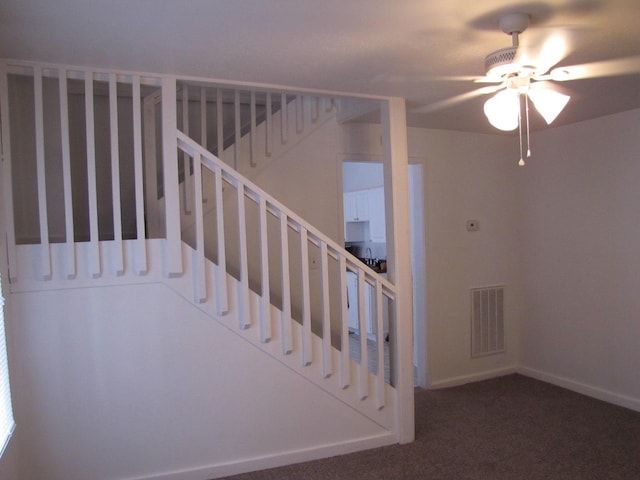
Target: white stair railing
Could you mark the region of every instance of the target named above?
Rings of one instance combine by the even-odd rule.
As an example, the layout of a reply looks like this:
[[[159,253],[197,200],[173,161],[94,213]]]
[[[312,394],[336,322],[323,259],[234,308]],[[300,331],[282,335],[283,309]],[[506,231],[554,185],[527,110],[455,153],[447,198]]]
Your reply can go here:
[[[8,238],[7,251],[11,280],[18,281],[19,269],[16,261],[15,244],[40,244],[38,275],[46,281],[52,278],[51,244],[64,243],[65,270],[61,277],[72,279],[78,275],[76,241],[89,242],[87,271],[89,278],[99,278],[106,272],[99,241],[109,239],[115,243],[110,247],[108,266],[116,276],[122,275],[124,262],[123,239],[136,238],[136,274],[143,274],[147,272],[142,135],[141,88],[157,90],[161,83],[160,77],[133,73],[119,73],[83,67],[41,64],[19,61],[2,61],[0,65],[0,93],[2,134],[4,203],[8,206],[18,203],[19,217],[14,219],[13,208],[5,208],[4,227]],[[122,105],[130,112],[125,123],[132,130],[130,150],[122,159]],[[105,178],[99,176],[97,163],[99,154],[108,173],[110,188],[104,188]],[[128,192],[121,191],[122,176],[121,165],[126,165],[131,174],[127,179]],[[16,180],[34,176],[36,181],[27,185],[12,185]],[[31,148],[35,153],[35,161],[31,164]],[[118,89],[130,92],[124,97]],[[128,211],[127,221],[121,214]],[[21,156],[11,161],[16,152]],[[32,113],[24,105],[32,105]],[[122,227],[128,222],[126,232]],[[55,165],[56,156],[61,160]]]
[[[185,133],[197,141],[206,149],[239,171],[247,171],[246,167],[254,169],[262,166],[265,161],[280,154],[287,147],[294,143],[296,138],[310,132],[310,124],[317,124],[329,112],[335,112],[335,102],[333,98],[308,95],[291,94],[264,89],[235,87],[228,85],[204,85],[178,81],[179,103],[178,127]]]
[[[384,309],[392,307],[395,299],[395,287],[335,242],[316,229],[270,195],[240,175],[224,162],[182,132],[177,132],[177,143],[180,151],[187,154],[193,162],[194,174],[195,205],[201,205],[204,194],[201,187],[203,169],[209,170],[215,177],[211,198],[215,199],[217,232],[216,253],[218,268],[226,272],[224,252],[229,248],[230,241],[239,247],[238,255],[242,264],[239,274],[238,311],[247,312],[246,299],[249,295],[249,286],[257,280],[250,277],[252,271],[256,271],[260,282],[261,304],[256,326],[260,329],[262,342],[269,342],[271,320],[269,316],[271,300],[270,270],[275,269],[276,276],[281,279],[280,292],[282,309],[283,354],[290,352],[295,341],[285,336],[291,334],[291,299],[300,294],[302,363],[306,365],[320,360],[324,376],[331,376],[335,370],[331,356],[332,342],[341,350],[339,370],[341,387],[345,388],[354,383],[349,374],[350,347],[347,310],[346,277],[348,270],[358,275],[359,320],[361,333],[366,331],[364,288],[369,288],[376,307],[372,312],[376,328],[375,357],[373,364],[377,366],[376,381],[373,391],[377,408],[385,406],[384,343]],[[368,383],[369,371],[367,335],[362,334],[358,345],[360,362],[358,369],[357,387],[361,400],[373,394]],[[246,212],[251,204],[257,211],[258,222],[254,229],[247,220],[245,214],[241,214],[237,232],[226,232],[224,217],[229,208],[224,201],[237,201],[241,212]],[[197,214],[195,218],[196,228],[195,249],[199,258],[205,258],[205,218]],[[313,315],[310,276],[316,272],[320,279],[320,316]],[[259,237],[259,257],[257,266],[248,265],[249,254],[245,239],[252,235]],[[204,268],[203,264],[194,266],[196,301],[204,301],[199,292],[207,292],[206,278],[200,270]],[[229,298],[226,282],[215,281],[213,288],[218,299]],[[311,338],[314,334],[322,337],[322,350],[313,352]],[[253,326],[254,322],[248,314],[240,319],[242,329]],[[279,251],[274,253],[279,262],[275,265],[270,260],[270,245],[279,245]],[[292,269],[300,280],[299,290],[292,289]],[[223,185],[235,189],[236,195],[222,195]],[[292,236],[298,243],[296,250],[289,248]],[[269,229],[269,219],[277,223],[277,229]],[[318,252],[318,258],[311,255],[310,248]],[[337,306],[332,313],[331,305]]]
[[[194,82],[178,81],[176,85],[176,116],[177,126],[206,149],[249,178],[257,175],[327,120],[335,117],[337,103],[332,97],[289,93],[262,88]],[[165,110],[161,92],[156,91],[144,97],[144,137],[146,178],[159,178],[158,165],[162,162],[157,150],[159,125],[164,124],[162,116]],[[164,196],[164,184],[160,182],[150,183],[146,187],[147,225],[151,237],[159,237],[165,229],[164,223],[166,216]],[[194,224],[191,218],[193,202],[192,182],[183,181],[193,174],[193,169],[184,152],[177,167],[180,180],[181,225],[183,229]]]
[[[180,227],[181,202],[187,204],[196,228],[192,244],[196,252],[193,298],[196,303],[206,303],[209,290],[214,291],[218,317],[236,311],[239,329],[259,328],[261,342],[272,339],[272,313],[278,311],[284,356],[299,348],[302,365],[320,364],[324,378],[339,374],[339,387],[353,386],[361,399],[373,396],[377,409],[386,406],[384,336],[385,312],[396,319],[397,288],[232,168],[242,162],[246,153],[261,150],[262,159],[277,155],[278,145],[290,146],[307,125],[319,121],[334,108],[333,99],[263,90],[215,87],[215,100],[221,106],[227,96],[237,113],[248,93],[251,134],[243,136],[240,114],[232,119],[234,142],[225,147],[224,109],[216,110],[216,142],[208,142],[206,125],[200,125],[201,141],[221,151],[222,159],[179,130],[179,97],[189,99],[191,85],[179,93],[175,77],[16,61],[0,63],[0,95],[2,134],[3,224],[11,283],[17,283],[22,272],[34,272],[44,281],[76,278],[105,283],[126,274],[132,258],[136,276],[150,272],[147,237],[162,238],[166,277],[183,276],[183,234]],[[358,276],[359,341],[350,343],[348,318],[347,271]],[[17,244],[32,244],[37,268],[18,270]],[[376,338],[373,351],[367,341],[365,289],[371,293]],[[204,270],[207,256],[219,265],[212,286]],[[161,218],[150,213],[150,196],[164,199]],[[26,199],[20,218],[13,218],[15,200]],[[146,117],[157,119],[162,130],[162,145],[155,140],[155,124]],[[182,182],[190,195],[180,197],[179,161],[183,167]],[[183,128],[194,125],[188,110],[181,123]],[[207,103],[208,91],[200,85],[198,100]],[[206,224],[205,200],[216,222]],[[259,309],[251,308],[255,292],[260,294]],[[56,166],[50,151],[60,152],[60,167]],[[352,357],[359,358],[356,374],[352,376]],[[19,99],[33,108],[20,111]],[[261,161],[256,155],[251,160],[259,169]],[[231,285],[238,289],[235,295],[228,294]],[[260,115],[258,105],[264,105],[264,117]],[[162,182],[156,167],[162,166]],[[56,192],[50,204],[49,191]],[[123,138],[131,138],[124,148]],[[131,128],[132,136],[122,133]]]

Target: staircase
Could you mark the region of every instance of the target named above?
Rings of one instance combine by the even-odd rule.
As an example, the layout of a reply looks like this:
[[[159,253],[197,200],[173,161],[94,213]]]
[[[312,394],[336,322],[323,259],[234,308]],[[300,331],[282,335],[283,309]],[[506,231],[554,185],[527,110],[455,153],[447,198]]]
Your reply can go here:
[[[401,312],[398,287],[356,259],[336,243],[250,180],[325,122],[334,121],[339,100],[332,97],[174,77],[11,61],[3,63],[0,87],[3,156],[2,187],[7,263],[12,294],[160,283],[226,329],[380,429],[372,438],[356,440],[357,449],[410,440],[406,425],[413,417],[399,391],[412,393],[398,364],[402,345],[411,345],[411,338],[399,340],[402,328],[395,320]],[[366,331],[365,296],[375,299],[373,313],[378,333],[372,345],[365,336],[354,338],[348,329],[347,271],[357,274],[360,331]],[[390,337],[392,381],[385,379],[385,346],[383,321],[386,311],[395,328]],[[233,461],[236,467],[206,471],[217,476],[271,464]],[[143,476],[138,478],[205,478],[203,469],[191,469],[193,476]],[[319,454],[307,453],[295,458],[308,459]],[[293,460],[285,454],[280,463]]]

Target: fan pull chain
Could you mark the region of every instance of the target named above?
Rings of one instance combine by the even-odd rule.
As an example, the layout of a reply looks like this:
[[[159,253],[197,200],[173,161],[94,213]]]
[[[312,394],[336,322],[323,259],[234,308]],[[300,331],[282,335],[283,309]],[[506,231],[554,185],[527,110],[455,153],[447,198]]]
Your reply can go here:
[[[529,113],[529,105],[528,94],[525,94],[526,116],[526,124],[527,146],[527,158],[531,158],[530,141],[530,134]]]
[[[519,166],[524,166],[525,162],[523,158],[523,146],[522,127],[522,123],[521,106],[518,110],[518,121],[519,139],[520,155]],[[519,103],[521,105],[520,100]]]

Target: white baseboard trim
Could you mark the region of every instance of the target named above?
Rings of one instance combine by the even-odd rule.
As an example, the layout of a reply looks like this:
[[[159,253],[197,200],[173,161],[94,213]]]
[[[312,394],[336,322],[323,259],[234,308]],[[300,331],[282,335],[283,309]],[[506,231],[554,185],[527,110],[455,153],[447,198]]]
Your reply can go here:
[[[520,365],[521,366],[513,366],[466,375],[448,378],[431,383],[428,387],[430,389],[447,388],[515,373],[521,374],[539,380],[616,405],[631,409],[635,411],[640,411],[640,399],[627,396],[560,376]]]
[[[472,374],[454,377],[436,381],[430,383],[427,388],[431,389],[435,389],[452,387],[474,382],[480,381],[511,374],[518,373],[518,366],[510,366],[498,369],[490,370]]]
[[[217,464],[178,471],[160,473],[150,476],[131,478],[127,480],[207,480],[259,470],[267,469],[351,453],[358,451],[381,447],[397,443],[396,435],[389,432],[378,435],[352,440],[323,445],[269,455],[255,457]]]
[[[521,366],[517,368],[517,373],[565,388],[572,391],[610,403],[640,412],[640,399],[627,396],[597,387],[579,382],[563,377],[527,367]]]

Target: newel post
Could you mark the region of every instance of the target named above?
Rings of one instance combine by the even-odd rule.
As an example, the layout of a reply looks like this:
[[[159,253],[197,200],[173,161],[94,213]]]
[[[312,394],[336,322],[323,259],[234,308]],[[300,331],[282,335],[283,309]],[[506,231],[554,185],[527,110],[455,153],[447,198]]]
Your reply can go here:
[[[8,283],[18,281],[18,275],[14,221],[11,164],[11,149],[9,127],[9,99],[7,66],[4,61],[0,61],[0,184],[0,200],[2,204],[0,211],[0,246],[3,250],[0,255],[4,255],[6,248],[8,276],[4,276]],[[5,267],[5,263],[0,260],[0,266]],[[6,247],[3,244],[6,240]],[[2,270],[2,274],[7,273]]]
[[[387,243],[388,277],[396,286],[397,293],[391,342],[392,368],[392,380],[398,395],[396,409],[397,438],[399,443],[411,443],[415,438],[414,387],[413,376],[413,328],[410,226],[408,171],[408,154],[405,100],[401,98],[391,98],[382,104],[382,126],[384,157],[385,195],[385,206],[387,222]]]
[[[178,171],[177,136],[177,90],[175,77],[165,76],[162,79],[162,91],[161,102],[163,166],[164,186],[166,238],[165,242],[164,261],[165,274],[170,277],[176,277],[183,274],[180,220],[179,182]]]

